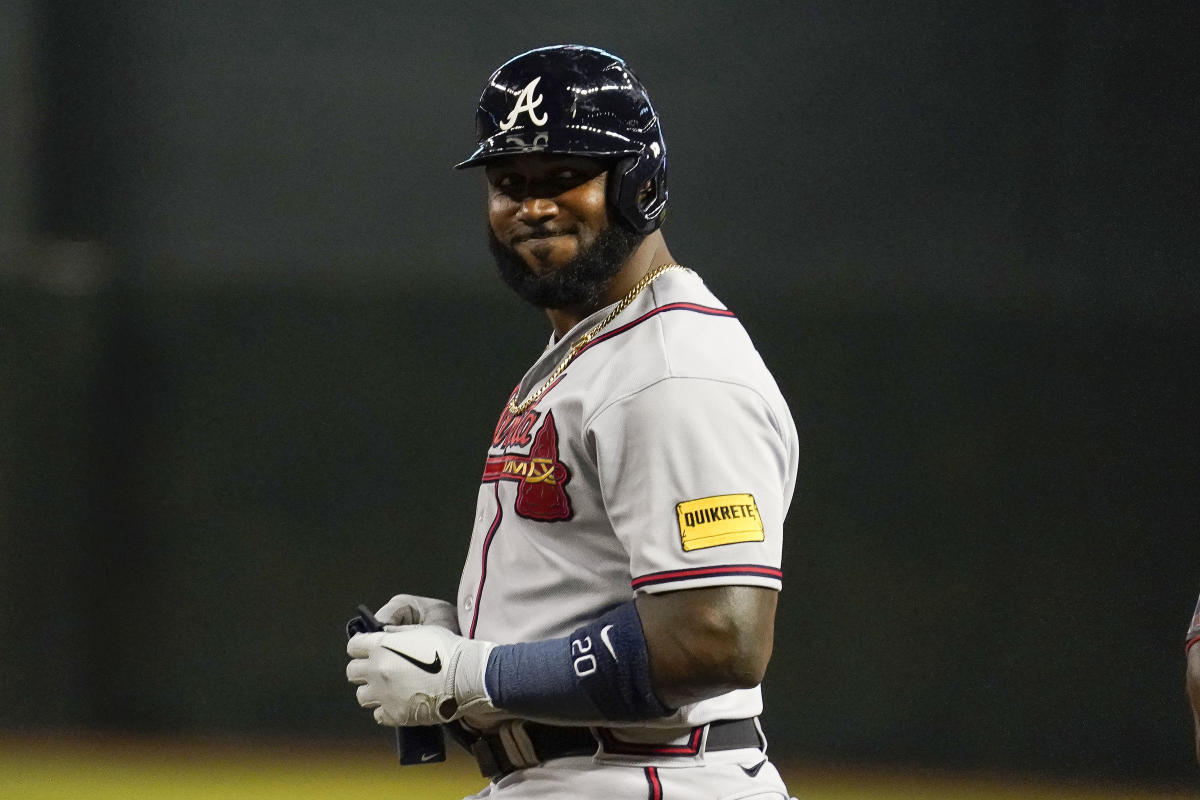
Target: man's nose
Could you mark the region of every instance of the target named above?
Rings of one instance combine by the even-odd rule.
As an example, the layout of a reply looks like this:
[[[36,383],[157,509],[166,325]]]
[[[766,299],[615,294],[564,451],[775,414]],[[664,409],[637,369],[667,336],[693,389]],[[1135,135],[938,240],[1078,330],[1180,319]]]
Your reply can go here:
[[[557,205],[552,198],[531,196],[522,199],[517,216],[519,220],[528,224],[537,224],[545,221],[557,215],[558,211]]]

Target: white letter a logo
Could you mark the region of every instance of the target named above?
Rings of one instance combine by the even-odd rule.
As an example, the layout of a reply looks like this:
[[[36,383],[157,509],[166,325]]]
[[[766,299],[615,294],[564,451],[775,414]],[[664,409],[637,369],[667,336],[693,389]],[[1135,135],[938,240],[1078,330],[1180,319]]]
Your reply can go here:
[[[516,104],[508,116],[498,127],[503,131],[508,131],[516,124],[517,118],[522,111],[527,112],[532,123],[539,126],[544,125],[548,119],[548,115],[544,114],[539,117],[536,113],[536,109],[543,102],[543,95],[538,95],[535,100],[533,94],[540,80],[540,76],[530,81],[518,95]]]

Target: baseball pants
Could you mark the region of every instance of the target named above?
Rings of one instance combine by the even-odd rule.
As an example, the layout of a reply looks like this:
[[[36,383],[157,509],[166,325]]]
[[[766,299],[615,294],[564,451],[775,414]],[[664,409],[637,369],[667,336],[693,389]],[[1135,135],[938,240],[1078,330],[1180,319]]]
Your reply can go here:
[[[464,800],[561,800],[566,797],[584,800],[748,800],[789,800],[790,796],[778,772],[758,749],[743,749],[705,754],[703,763],[684,766],[650,766],[599,761],[585,756],[556,759],[538,766],[518,771],[490,784],[480,792]]]

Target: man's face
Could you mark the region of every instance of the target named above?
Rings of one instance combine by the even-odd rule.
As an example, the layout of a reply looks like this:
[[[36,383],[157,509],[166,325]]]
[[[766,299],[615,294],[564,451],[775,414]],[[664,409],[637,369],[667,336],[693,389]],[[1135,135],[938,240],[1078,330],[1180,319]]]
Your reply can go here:
[[[606,199],[606,165],[594,159],[571,156],[531,154],[500,159],[486,166],[489,220],[492,230],[500,242],[518,254],[532,272],[542,274],[560,269],[572,258],[591,244],[608,223]]]
[[[606,203],[607,163],[593,159],[566,155],[531,154],[498,159],[486,167],[490,245],[503,278],[522,298],[541,307],[558,308],[595,302],[642,238],[623,226],[612,224]]]

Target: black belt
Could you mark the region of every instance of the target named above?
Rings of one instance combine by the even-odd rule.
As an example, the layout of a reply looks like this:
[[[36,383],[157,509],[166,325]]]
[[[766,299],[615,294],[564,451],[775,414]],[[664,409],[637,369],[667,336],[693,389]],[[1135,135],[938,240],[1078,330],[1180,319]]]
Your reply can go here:
[[[530,722],[520,724],[525,739],[517,745],[513,735],[505,736],[499,733],[481,735],[468,741],[460,740],[473,754],[484,778],[495,779],[520,769],[554,759],[572,756],[594,755],[602,742],[606,751],[635,755],[690,756],[700,753],[700,728],[694,729],[694,745],[652,745],[622,742],[609,735],[603,735],[598,739],[589,728],[556,726]],[[755,719],[719,720],[709,724],[704,751],[719,751],[749,748],[762,749],[763,745]],[[627,747],[626,752],[617,748]]]

